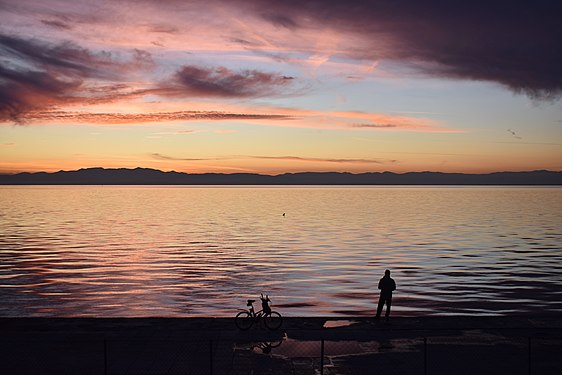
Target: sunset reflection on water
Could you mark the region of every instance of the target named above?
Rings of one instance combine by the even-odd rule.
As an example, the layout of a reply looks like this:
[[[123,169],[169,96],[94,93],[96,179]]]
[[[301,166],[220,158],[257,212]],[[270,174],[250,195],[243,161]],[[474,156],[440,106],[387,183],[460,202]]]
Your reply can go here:
[[[233,316],[249,299],[268,292],[275,309],[289,316],[340,315],[373,315],[378,295],[376,284],[386,268],[390,268],[398,286],[393,305],[395,315],[554,313],[562,311],[562,247],[562,187],[243,187],[47,186],[41,187],[0,187],[0,316]]]

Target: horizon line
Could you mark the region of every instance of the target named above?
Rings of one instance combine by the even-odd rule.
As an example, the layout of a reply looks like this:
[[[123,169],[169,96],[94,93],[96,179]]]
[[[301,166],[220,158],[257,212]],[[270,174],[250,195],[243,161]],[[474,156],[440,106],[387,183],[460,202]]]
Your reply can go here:
[[[255,172],[235,172],[231,173],[217,172],[207,172],[199,173],[185,172],[174,170],[164,170],[155,168],[151,168],[136,166],[138,167],[117,167],[113,168],[99,167],[87,167],[70,170],[61,169],[57,171],[48,172],[46,171],[34,171],[6,172],[0,171],[0,175],[7,176],[13,176],[21,174],[37,174],[41,173],[52,174],[64,172],[76,172],[88,170],[104,170],[109,171],[128,170],[132,171],[137,170],[147,170],[156,171],[164,173],[175,173],[191,175],[241,175],[239,174],[251,175],[268,176],[272,177],[295,174],[343,174],[356,175],[389,173],[399,175],[414,173],[456,174],[469,175],[488,175],[500,173],[529,173],[538,172],[561,173],[562,170],[534,169],[532,170],[502,170],[498,171],[477,173],[461,172],[447,172],[427,170],[419,171],[395,172],[386,170],[382,171],[353,172],[347,171],[313,171],[285,172],[276,174],[272,174]]]

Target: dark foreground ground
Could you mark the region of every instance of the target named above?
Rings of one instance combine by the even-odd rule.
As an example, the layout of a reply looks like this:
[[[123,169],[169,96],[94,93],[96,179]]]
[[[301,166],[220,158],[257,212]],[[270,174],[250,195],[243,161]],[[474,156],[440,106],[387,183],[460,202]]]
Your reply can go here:
[[[108,319],[98,318],[0,318],[0,374],[268,374],[525,374],[562,374],[562,318],[496,317],[430,317],[426,318],[395,318],[390,321],[375,322],[364,318],[286,318],[279,332],[271,332],[258,325],[245,332],[238,331],[232,319],[168,318]]]

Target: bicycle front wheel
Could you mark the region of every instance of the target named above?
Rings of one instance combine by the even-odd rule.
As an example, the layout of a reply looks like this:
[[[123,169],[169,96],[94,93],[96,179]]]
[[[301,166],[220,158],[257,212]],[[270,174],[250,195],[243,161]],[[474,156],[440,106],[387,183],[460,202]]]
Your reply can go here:
[[[235,319],[235,323],[237,327],[241,330],[247,330],[251,327],[253,323],[253,319],[248,311],[241,311],[236,315]]]
[[[264,320],[266,327],[271,330],[276,330],[280,328],[282,324],[282,316],[277,312],[273,311],[265,317]]]

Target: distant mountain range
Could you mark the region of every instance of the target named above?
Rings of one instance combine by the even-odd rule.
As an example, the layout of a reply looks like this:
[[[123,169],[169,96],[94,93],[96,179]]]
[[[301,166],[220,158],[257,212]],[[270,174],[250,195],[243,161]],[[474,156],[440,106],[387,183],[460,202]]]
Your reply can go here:
[[[562,172],[544,171],[546,170],[523,172],[500,172],[485,174],[473,174],[430,172],[411,172],[407,173],[377,172],[362,173],[358,174],[331,172],[324,173],[318,172],[288,173],[273,176],[247,173],[222,174],[216,173],[194,174],[177,172],[173,171],[169,172],[146,168],[122,169],[86,168],[74,171],[61,171],[52,173],[40,172],[34,173],[0,174],[0,185],[562,185]]]

